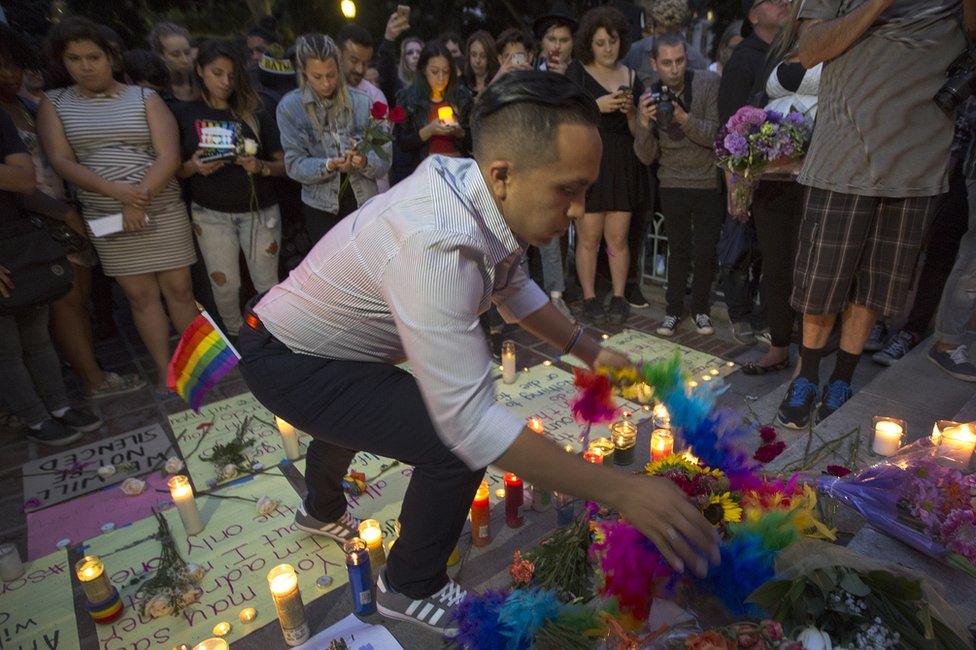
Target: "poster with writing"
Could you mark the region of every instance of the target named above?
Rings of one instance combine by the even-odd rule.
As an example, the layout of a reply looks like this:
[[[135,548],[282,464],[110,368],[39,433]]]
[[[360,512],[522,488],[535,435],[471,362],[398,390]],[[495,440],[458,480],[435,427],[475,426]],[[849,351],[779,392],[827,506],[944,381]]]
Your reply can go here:
[[[168,455],[175,455],[167,434],[158,423],[27,463],[23,467],[23,490],[26,512],[35,511],[101,489],[106,486],[118,483],[129,477],[142,475],[162,466]],[[98,473],[98,467],[112,465],[118,470],[112,476],[103,476]]]
[[[603,345],[627,354],[635,361],[653,362],[670,360],[677,350],[680,355],[683,369],[693,378],[701,380],[703,375],[716,376],[711,374],[712,368],[718,372],[718,376],[723,377],[733,373],[738,368],[720,358],[661,338],[638,330],[627,329],[603,341]],[[567,357],[562,360],[572,365],[582,367],[583,364],[574,358]]]
[[[165,514],[183,558],[207,569],[199,586],[202,590],[201,600],[177,614],[155,619],[145,616],[135,599],[139,587],[130,581],[151,576],[159,561],[160,545],[153,537],[158,525],[154,518],[144,519],[131,526],[102,535],[90,541],[86,551],[101,556],[111,581],[119,590],[126,608],[118,621],[97,627],[101,650],[137,648],[141,650],[169,649],[183,642],[191,646],[210,636],[214,625],[225,620],[233,626],[227,640],[234,641],[277,619],[268,586],[266,573],[280,563],[292,564],[298,573],[301,593],[306,603],[334,589],[342,588],[347,579],[343,553],[337,544],[327,538],[309,535],[297,529],[293,521],[298,495],[283,475],[274,471],[220,488],[219,495],[201,496],[196,500],[206,526],[202,533],[187,538],[176,509],[165,510]],[[279,508],[267,515],[259,514],[252,501],[266,495],[280,500]],[[242,624],[238,615],[244,607],[254,607],[258,615],[254,621]],[[316,580],[324,574],[333,577],[333,583],[325,590],[316,587]]]
[[[383,626],[364,623],[353,614],[350,615],[314,636],[307,642],[296,648],[296,650],[317,650],[328,648],[332,642],[344,642],[349,650],[404,650],[401,646],[387,629]]]
[[[67,551],[61,550],[25,564],[25,574],[20,578],[6,582],[0,582],[0,650],[77,650],[80,646],[74,609],[72,589]]]

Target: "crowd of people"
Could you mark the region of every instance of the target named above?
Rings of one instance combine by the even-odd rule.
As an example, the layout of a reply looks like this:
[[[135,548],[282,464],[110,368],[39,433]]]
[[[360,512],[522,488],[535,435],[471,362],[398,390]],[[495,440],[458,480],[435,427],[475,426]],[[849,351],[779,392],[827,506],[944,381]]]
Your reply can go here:
[[[790,369],[790,344],[800,343],[800,358],[779,415],[783,425],[799,427],[828,416],[850,397],[853,371],[864,349],[889,366],[925,337],[934,318],[937,340],[928,357],[955,378],[976,381],[962,335],[972,315],[976,227],[965,196],[976,188],[972,136],[976,114],[967,102],[952,115],[932,101],[950,63],[964,48],[959,1],[941,0],[926,27],[901,38],[905,16],[892,16],[892,0],[872,0],[839,19],[836,1],[741,0],[741,18],[720,34],[711,61],[686,38],[690,17],[687,0],[655,0],[647,16],[627,0],[618,0],[575,15],[559,1],[529,26],[424,39],[410,31],[410,9],[402,5],[390,16],[381,39],[350,23],[332,35],[308,32],[288,44],[265,25],[234,38],[200,40],[173,22],[154,25],[146,49],[129,49],[111,29],[82,17],[66,17],[51,28],[40,55],[25,36],[0,22],[0,241],[0,376],[8,387],[4,405],[27,424],[30,440],[63,445],[101,424],[88,410],[68,404],[58,354],[77,375],[89,400],[141,389],[143,378],[102,370],[94,353],[92,287],[117,282],[155,367],[155,391],[164,395],[171,330],[182,331],[204,303],[234,339],[243,325],[242,301],[272,288],[343,218],[407,178],[430,156],[467,157],[472,153],[471,113],[484,90],[512,71],[534,69],[565,76],[583,89],[600,111],[601,167],[571,234],[535,248],[539,284],[557,309],[570,316],[566,293],[578,292],[583,322],[623,324],[632,308],[647,307],[637,261],[651,213],[662,212],[667,240],[666,316],[656,333],[674,337],[685,320],[702,336],[715,333],[711,311],[716,285],[723,292],[734,338],[745,345],[764,341],[769,349],[743,371],[755,375]],[[816,124],[810,155],[760,182],[746,223],[727,215],[727,180],[717,169],[712,145],[721,126],[743,105],[800,111]],[[35,235],[39,221],[70,240],[62,288],[27,285],[25,242]],[[403,108],[382,155],[358,148],[376,102]],[[834,371],[821,389],[819,361],[832,346],[838,349]],[[898,58],[897,73],[885,72],[906,37],[925,56]],[[916,299],[904,327],[886,334],[887,324],[900,323],[913,287]],[[602,293],[597,269],[606,261],[610,290]],[[485,331],[498,332],[499,318],[484,317]]]

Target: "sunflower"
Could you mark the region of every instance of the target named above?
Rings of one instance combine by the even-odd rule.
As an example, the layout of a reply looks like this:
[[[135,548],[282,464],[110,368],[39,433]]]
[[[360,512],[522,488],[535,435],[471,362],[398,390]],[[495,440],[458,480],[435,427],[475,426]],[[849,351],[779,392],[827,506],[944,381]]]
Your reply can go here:
[[[705,467],[690,459],[683,453],[674,453],[657,461],[652,461],[645,466],[645,473],[649,475],[661,475],[671,470],[678,470],[690,477],[701,475],[709,476],[716,479],[722,479],[726,476],[721,470]]]
[[[708,505],[705,510],[721,508],[721,521],[728,523],[736,523],[742,520],[743,513],[742,509],[729,492],[726,492],[719,495],[712,494],[709,498]]]

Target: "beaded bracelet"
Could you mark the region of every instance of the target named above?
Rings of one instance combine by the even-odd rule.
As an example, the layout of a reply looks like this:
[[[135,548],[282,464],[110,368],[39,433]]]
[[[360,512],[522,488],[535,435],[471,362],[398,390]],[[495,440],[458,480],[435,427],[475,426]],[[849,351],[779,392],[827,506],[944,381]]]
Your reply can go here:
[[[584,330],[583,326],[577,321],[573,334],[568,343],[564,348],[562,352],[563,356],[569,354],[578,343],[583,334]]]

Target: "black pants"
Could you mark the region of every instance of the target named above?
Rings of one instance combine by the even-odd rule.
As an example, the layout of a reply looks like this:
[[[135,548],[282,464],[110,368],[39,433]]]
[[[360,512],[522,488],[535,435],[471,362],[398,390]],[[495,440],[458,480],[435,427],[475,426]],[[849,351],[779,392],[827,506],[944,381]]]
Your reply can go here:
[[[760,181],[753,198],[752,212],[763,262],[761,285],[764,302],[764,317],[770,330],[772,346],[785,347],[790,345],[796,315],[789,302],[792,289],[792,281],[798,229],[803,210],[804,188],[796,182]]]
[[[346,216],[355,211],[358,206],[352,187],[347,187],[340,197],[338,210],[335,214],[314,208],[303,203],[303,211],[305,223],[311,246],[315,245],[327,232]]]
[[[323,521],[333,521],[345,512],[347,505],[341,482],[355,453],[364,451],[391,458],[415,466],[404,497],[400,517],[401,533],[388,558],[387,575],[393,588],[416,600],[437,592],[447,582],[446,563],[462,531],[474,494],[484,475],[484,469],[471,470],[445,446],[435,431],[414,377],[394,365],[326,359],[292,352],[260,325],[256,330],[245,324],[238,338],[241,372],[255,397],[269,410],[314,437],[308,449],[305,480],[308,491],[306,506],[311,516]]]
[[[905,330],[923,338],[939,305],[944,288],[957,256],[961,239],[968,229],[969,211],[966,182],[959,162],[950,172],[948,193],[943,196],[937,209],[924,250],[925,256],[919,279],[914,303],[904,326]]]
[[[668,239],[668,266],[666,298],[668,315],[679,316],[684,315],[684,299],[688,278],[693,268],[691,314],[710,313],[710,295],[716,268],[716,246],[721,232],[724,209],[721,194],[716,190],[672,188],[660,188],[660,195],[665,227]]]

